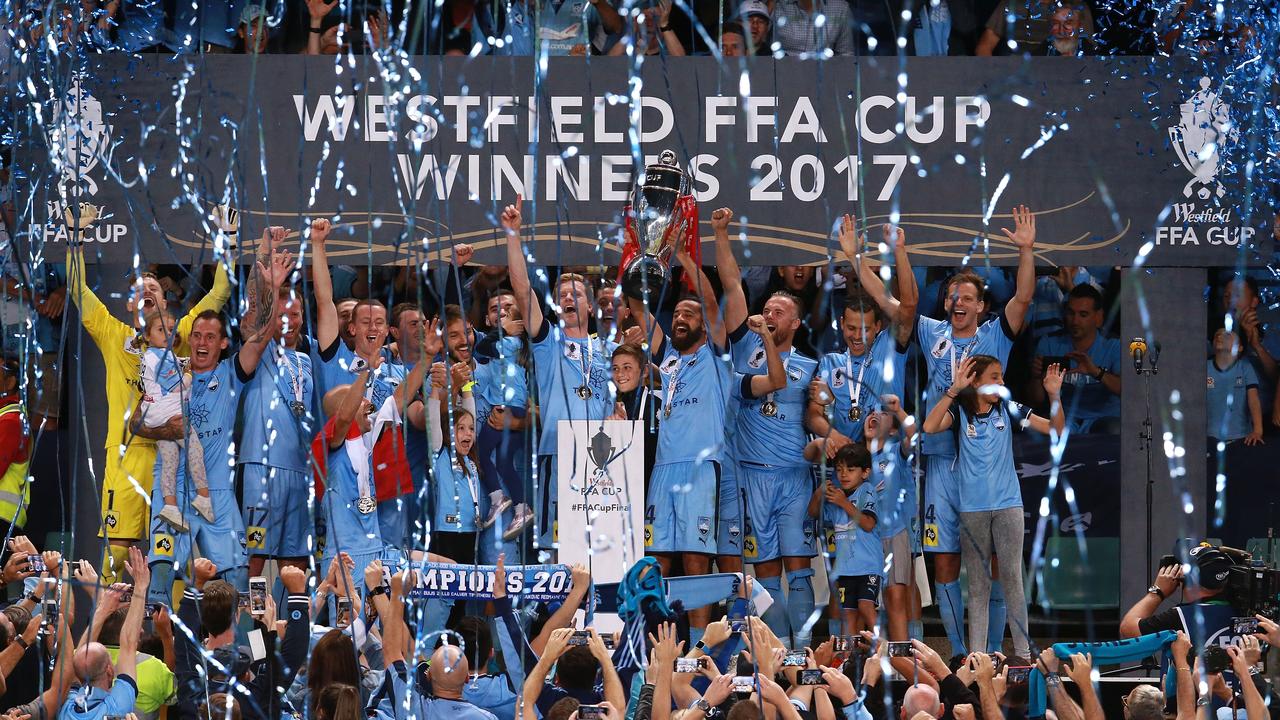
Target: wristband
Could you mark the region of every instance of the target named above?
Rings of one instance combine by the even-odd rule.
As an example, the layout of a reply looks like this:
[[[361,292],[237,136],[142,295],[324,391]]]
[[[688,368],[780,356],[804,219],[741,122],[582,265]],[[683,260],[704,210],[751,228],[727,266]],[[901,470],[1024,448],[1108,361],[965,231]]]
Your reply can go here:
[[[21,635],[17,635],[13,641],[20,646],[23,650],[29,649],[30,645]]]
[[[1056,672],[1046,673],[1045,678],[1046,684],[1051,687],[1056,687],[1060,686],[1061,682],[1060,674]]]
[[[382,595],[388,595],[389,597],[390,591],[386,585],[381,585],[368,591],[368,596],[370,599]]]
[[[947,389],[949,390],[944,391],[945,396],[950,399],[954,400],[958,398],[958,393],[953,393],[951,389]]]
[[[668,26],[662,26],[659,28],[660,32],[664,32],[663,33],[672,31],[671,30],[671,28],[668,24]]]
[[[323,30],[321,28],[317,27],[310,27],[309,30],[310,33],[319,34],[323,34]]]

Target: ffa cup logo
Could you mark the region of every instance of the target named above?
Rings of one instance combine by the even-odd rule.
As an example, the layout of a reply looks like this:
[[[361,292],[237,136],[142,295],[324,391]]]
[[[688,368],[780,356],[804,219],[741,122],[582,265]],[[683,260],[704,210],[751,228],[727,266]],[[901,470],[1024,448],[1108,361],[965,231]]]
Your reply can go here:
[[[763,348],[758,348],[753,353],[749,359],[748,366],[754,369],[762,367],[765,363],[766,359],[766,354]]]
[[[577,342],[566,342],[564,349],[564,353],[567,358],[574,361],[578,361],[581,357],[581,349]]]
[[[110,145],[111,127],[104,121],[102,105],[95,97],[85,90],[78,78],[73,81],[66,97],[61,101],[55,111],[57,115],[50,132],[51,158],[61,171],[61,189],[64,195],[79,196],[83,193],[94,196],[98,190],[97,183],[88,174],[96,168],[101,157]]]
[[[1183,188],[1184,197],[1192,197],[1193,189],[1200,200],[1208,200],[1212,196],[1222,197],[1226,193],[1216,178],[1220,170],[1221,152],[1223,146],[1238,139],[1238,129],[1231,123],[1229,106],[1221,100],[1218,94],[1210,90],[1211,80],[1203,76],[1199,82],[1200,89],[1180,105],[1180,123],[1168,129],[1170,141],[1182,165],[1193,176]]]
[[[670,374],[675,371],[679,363],[678,357],[672,356],[667,359],[662,365],[660,369],[663,374]]]
[[[843,387],[845,383],[845,375],[843,369],[835,369],[832,374],[832,388],[838,388]]]
[[[931,355],[935,358],[940,359],[947,353],[950,348],[950,341],[945,337],[939,337],[931,350]]]
[[[1215,388],[1215,379],[1210,375],[1207,379],[1207,389],[1211,389]]]

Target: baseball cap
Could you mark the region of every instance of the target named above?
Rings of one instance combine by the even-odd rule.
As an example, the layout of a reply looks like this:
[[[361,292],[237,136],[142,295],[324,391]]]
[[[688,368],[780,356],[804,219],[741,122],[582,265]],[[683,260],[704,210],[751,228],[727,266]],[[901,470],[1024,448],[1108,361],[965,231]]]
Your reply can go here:
[[[260,18],[267,16],[264,7],[260,4],[249,2],[243,9],[240,16],[240,24],[251,24]]]
[[[770,14],[767,5],[761,0],[745,0],[739,7],[739,15],[744,21],[754,15],[758,15],[770,20]]]
[[[1207,590],[1220,590],[1225,587],[1233,564],[1230,558],[1219,549],[1207,545],[1200,545],[1190,550],[1190,555],[1193,575],[1191,579],[1194,583]]]

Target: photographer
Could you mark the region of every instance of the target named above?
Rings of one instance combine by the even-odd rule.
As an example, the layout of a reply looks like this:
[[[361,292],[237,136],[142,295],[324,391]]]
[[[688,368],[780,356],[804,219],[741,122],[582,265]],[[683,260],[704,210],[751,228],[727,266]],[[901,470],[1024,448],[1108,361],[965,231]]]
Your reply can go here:
[[[1149,591],[1124,616],[1120,625],[1120,637],[1130,638],[1165,630],[1184,631],[1191,637],[1195,645],[1200,646],[1230,626],[1232,617],[1244,614],[1233,609],[1223,595],[1233,563],[1226,553],[1207,545],[1200,545],[1190,550],[1188,575],[1184,576],[1183,565],[1163,563]],[[1163,601],[1172,595],[1179,585],[1183,585],[1183,602],[1164,611],[1157,612]]]

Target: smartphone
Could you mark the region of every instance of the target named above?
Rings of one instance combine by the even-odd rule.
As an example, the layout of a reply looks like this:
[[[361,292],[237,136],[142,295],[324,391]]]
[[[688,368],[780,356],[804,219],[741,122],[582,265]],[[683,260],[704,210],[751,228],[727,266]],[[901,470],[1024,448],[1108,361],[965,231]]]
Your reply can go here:
[[[122,605],[127,605],[131,602],[133,594],[133,589],[134,588],[130,587],[122,592],[121,601],[120,601]]]
[[[1177,557],[1173,555],[1163,555],[1159,564],[1159,569],[1163,569],[1167,567],[1175,566],[1181,564]]]
[[[37,554],[30,554],[27,556],[28,560],[29,570],[34,573],[42,573],[47,572],[47,567],[44,562],[42,556]]]
[[[45,597],[42,602],[42,628],[51,633],[57,624],[59,615],[59,606],[56,589],[47,592]]]
[[[1255,617],[1236,617],[1232,619],[1233,634],[1238,635],[1251,635],[1259,632],[1260,621]]]
[[[870,644],[865,637],[859,634],[851,635],[833,636],[833,651],[840,653],[850,653],[860,651],[866,651],[870,649]]]
[[[256,576],[249,579],[249,608],[252,615],[257,616],[265,615],[266,609],[267,585],[267,579],[263,576]]]
[[[567,644],[570,646],[587,646],[591,638],[591,632],[588,630],[576,630],[570,637]]]
[[[605,648],[611,650],[615,648],[615,642],[613,634],[609,633],[601,636]]]
[[[822,670],[818,669],[804,669],[800,671],[797,682],[797,686],[804,686],[825,685],[826,683],[824,679]]]
[[[160,603],[154,602],[149,602],[145,604],[145,618],[152,618],[160,608]]]
[[[335,628],[344,629],[350,625],[352,620],[352,604],[350,599],[346,597],[339,597],[337,600],[337,607]]]
[[[674,672],[679,673],[697,673],[699,670],[707,667],[707,657],[689,658],[680,657],[675,659],[674,666]]]
[[[888,647],[888,657],[914,657],[914,649],[910,641],[892,641],[887,643]]]
[[[748,695],[754,691],[754,678],[750,675],[734,675],[732,682],[732,688],[734,693],[741,695]]]
[[[248,592],[238,592],[238,600],[237,605],[239,610],[247,610],[250,605],[250,596]]]
[[[782,666],[787,667],[804,667],[807,662],[807,655],[805,651],[801,650],[789,650],[783,658]]]
[[[1006,682],[1011,685],[1018,684],[1025,684],[1029,678],[1029,674],[1031,670],[1031,666],[1006,666]]]
[[[602,720],[607,717],[607,709],[601,705],[579,705],[578,710],[578,716],[579,720]]]
[[[731,632],[735,633],[746,632],[749,630],[746,618],[731,618],[729,621]]]

